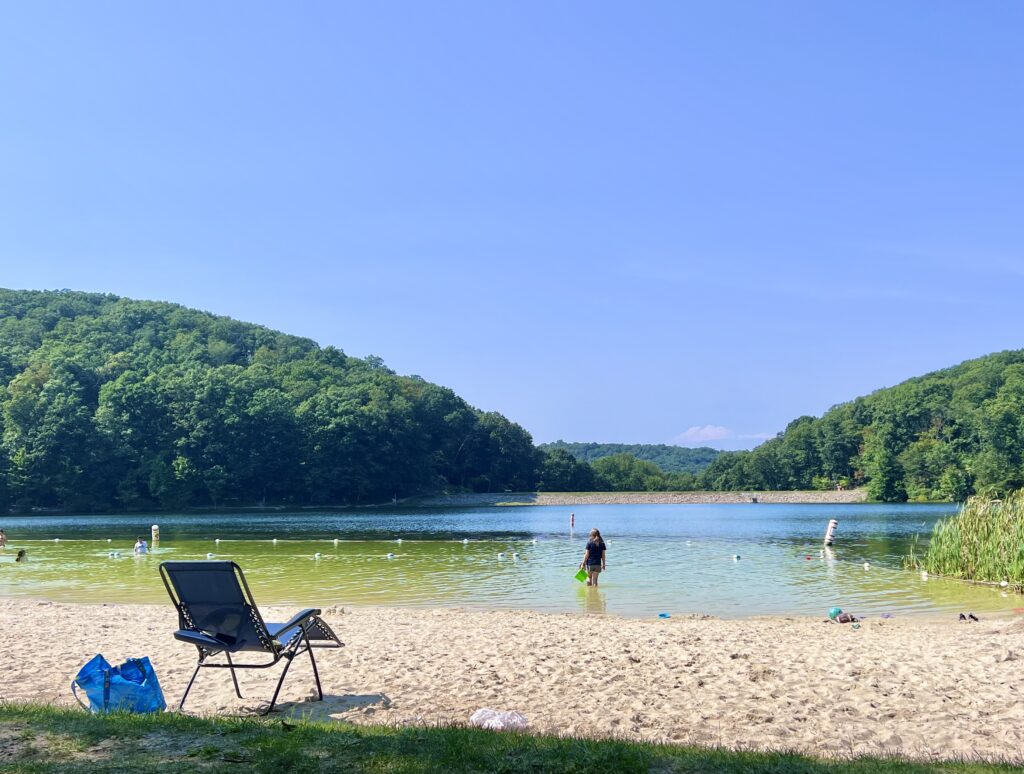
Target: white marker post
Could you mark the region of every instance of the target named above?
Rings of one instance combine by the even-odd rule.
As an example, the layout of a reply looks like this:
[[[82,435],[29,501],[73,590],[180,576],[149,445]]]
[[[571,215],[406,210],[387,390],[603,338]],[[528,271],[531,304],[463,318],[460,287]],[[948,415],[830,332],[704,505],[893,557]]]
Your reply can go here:
[[[834,542],[835,534],[839,522],[835,519],[830,519],[824,538],[824,545],[828,546],[832,546]]]
[[[151,526],[151,541],[154,545],[158,543],[160,539],[160,530],[159,525],[155,524]]]

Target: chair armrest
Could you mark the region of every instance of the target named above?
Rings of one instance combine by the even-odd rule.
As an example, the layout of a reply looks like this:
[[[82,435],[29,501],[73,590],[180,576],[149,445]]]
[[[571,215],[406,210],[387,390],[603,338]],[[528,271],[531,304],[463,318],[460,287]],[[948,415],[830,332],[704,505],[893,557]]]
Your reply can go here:
[[[285,632],[295,628],[310,618],[315,617],[320,615],[321,609],[306,609],[293,616],[288,622],[282,624],[266,623],[267,629],[271,637],[278,638]]]
[[[217,652],[221,651],[234,652],[239,649],[231,643],[222,641],[205,633],[192,630],[184,629],[176,631],[173,635],[177,640],[201,647],[212,652]]]

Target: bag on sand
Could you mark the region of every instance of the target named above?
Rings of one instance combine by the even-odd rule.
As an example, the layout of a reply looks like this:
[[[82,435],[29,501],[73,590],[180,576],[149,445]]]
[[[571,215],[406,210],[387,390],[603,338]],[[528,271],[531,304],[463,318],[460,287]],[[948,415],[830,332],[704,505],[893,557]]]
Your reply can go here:
[[[80,705],[94,713],[102,713],[120,710],[141,713],[163,711],[166,707],[164,697],[155,673],[148,657],[129,659],[119,667],[113,667],[99,654],[83,666],[71,684],[73,695]],[[77,687],[84,692],[88,701],[88,705],[79,697]]]
[[[498,711],[487,708],[483,708],[474,712],[470,718],[470,724],[481,728],[498,731],[524,731],[528,725],[526,718],[520,713],[516,711]]]

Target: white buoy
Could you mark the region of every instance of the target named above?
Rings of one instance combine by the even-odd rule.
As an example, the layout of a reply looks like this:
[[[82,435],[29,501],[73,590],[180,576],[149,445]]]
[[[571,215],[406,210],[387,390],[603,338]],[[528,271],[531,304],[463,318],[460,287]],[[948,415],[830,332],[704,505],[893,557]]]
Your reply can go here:
[[[503,552],[499,552],[498,557],[500,559],[504,559],[505,557],[505,553]]]
[[[463,539],[462,542],[465,545],[469,543],[469,540],[467,539]]]
[[[61,540],[58,538],[54,538],[53,542],[57,543],[58,542]]]
[[[114,553],[115,552],[111,551],[107,553],[109,558],[113,558],[114,557]]]
[[[923,580],[927,580],[928,578],[928,572],[926,571],[922,571],[920,575],[920,576]]]
[[[159,525],[153,524],[151,527],[151,542],[155,544],[159,542],[160,538],[160,530]]]
[[[866,571],[870,569],[870,563],[866,562],[865,562],[863,566],[864,570]]]
[[[206,556],[207,559],[213,559],[215,558],[215,554],[211,553],[208,553]]]
[[[512,557],[514,560],[518,560],[519,558],[519,554],[517,553],[513,553]]]
[[[1009,585],[1008,581],[1004,580],[1002,581],[1001,581],[999,585],[1004,588],[1008,586]]]
[[[333,538],[333,545],[336,546],[339,544],[339,539],[335,538],[334,540]]]
[[[824,539],[824,543],[826,546],[830,546],[834,544],[835,533],[838,526],[838,521],[835,519],[831,519],[828,523]]]
[[[215,540],[215,544],[218,544],[222,541],[218,538],[216,539]]]
[[[276,545],[278,543],[278,539],[277,538],[273,538],[275,539],[272,539],[272,544]]]
[[[318,560],[322,558],[322,554],[319,552],[318,552],[314,554],[314,559],[316,559]]]
[[[688,540],[687,539],[686,544],[687,546],[691,546],[692,545],[692,541]]]
[[[397,545],[398,544],[402,544],[403,540],[400,538],[396,540]]]
[[[394,559],[396,554],[388,552],[387,557],[389,559]]]
[[[741,556],[737,554],[733,556],[733,561],[739,561],[741,557],[739,557]]]
[[[109,543],[113,542],[111,541],[113,540],[108,538],[106,542]]]

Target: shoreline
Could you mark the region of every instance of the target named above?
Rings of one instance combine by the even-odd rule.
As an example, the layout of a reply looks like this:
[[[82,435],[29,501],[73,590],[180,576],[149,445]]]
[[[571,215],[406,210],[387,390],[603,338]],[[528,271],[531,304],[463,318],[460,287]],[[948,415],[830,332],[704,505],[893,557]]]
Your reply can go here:
[[[707,491],[677,492],[523,492],[418,495],[400,499],[396,502],[339,505],[335,504],[301,505],[254,505],[191,507],[176,509],[115,510],[97,512],[86,512],[49,508],[23,512],[10,511],[2,515],[14,518],[24,518],[64,516],[94,516],[103,515],[132,517],[176,513],[195,515],[237,513],[315,512],[320,511],[339,512],[394,508],[479,507],[515,505],[653,504],[727,504],[750,503],[754,497],[759,503],[822,504],[844,504],[868,502],[867,493],[862,489],[840,491],[795,490],[727,492]]]
[[[335,605],[323,609],[323,616],[347,647],[316,653],[326,700],[309,702],[313,685],[308,660],[298,659],[282,690],[283,714],[315,720],[406,726],[466,723],[476,709],[518,710],[536,733],[795,751],[838,757],[882,753],[926,760],[955,757],[1020,760],[1024,742],[1024,678],[1015,662],[1024,657],[1024,618],[993,618],[970,624],[916,619],[866,620],[859,629],[796,617],[725,619],[680,616],[665,620],[507,610],[486,611],[452,608],[352,608]],[[196,649],[172,638],[178,620],[172,605],[68,604],[6,599],[0,610],[0,627],[12,632],[32,621],[33,638],[12,638],[6,679],[0,683],[0,700],[74,706],[68,685],[78,669],[98,652],[116,665],[129,657],[150,656],[170,707],[175,707],[195,665]],[[190,695],[186,711],[198,714],[251,714],[271,695],[280,667],[239,672],[245,700],[235,698],[228,675],[204,669]],[[268,620],[285,620],[295,609],[269,605],[261,610]]]
[[[754,491],[732,492],[699,491],[689,492],[589,492],[487,493],[467,493],[410,498],[403,504],[424,507],[474,507],[540,505],[624,505],[653,504],[747,504],[754,502],[765,504],[806,504],[835,505],[867,503],[867,492],[862,489],[839,491]]]

